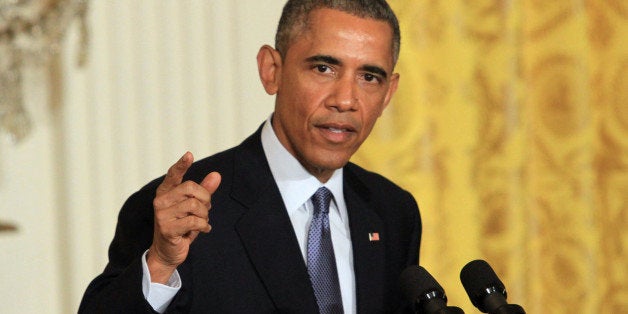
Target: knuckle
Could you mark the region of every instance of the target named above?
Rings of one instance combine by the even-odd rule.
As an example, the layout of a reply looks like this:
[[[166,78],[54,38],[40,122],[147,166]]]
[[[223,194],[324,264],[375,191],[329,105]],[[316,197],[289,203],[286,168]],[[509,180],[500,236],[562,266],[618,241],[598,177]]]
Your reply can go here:
[[[164,216],[160,211],[155,211],[154,218],[155,225],[156,224],[163,224]]]
[[[188,207],[190,212],[196,214],[202,214],[206,209],[205,205],[199,200],[194,198],[190,198],[189,200],[188,198]]]
[[[188,195],[193,195],[196,189],[196,183],[192,181],[188,180],[189,181],[186,181],[181,184],[183,189],[184,193]]]
[[[196,225],[196,222],[193,216],[189,216],[185,218],[185,227],[187,231],[194,229]]]
[[[181,183],[178,188],[180,189],[181,193],[185,194],[186,195],[190,195],[191,188],[190,185],[190,181],[186,181],[182,183]]]
[[[164,181],[169,180],[167,179],[173,178],[175,173],[175,169],[174,166],[171,166],[167,171],[165,176]]]
[[[193,206],[193,203],[194,199],[192,198],[187,198],[180,203],[180,204],[183,209],[187,212],[191,212],[190,211]]]
[[[194,199],[193,204],[193,209],[196,211],[202,211],[205,207],[203,203],[199,200],[198,199]]]
[[[205,223],[203,220],[197,217],[193,217],[192,222],[191,230],[199,230],[203,228]]]
[[[165,181],[158,186],[155,192],[156,192],[156,196],[160,196],[169,191],[169,190],[168,186],[167,186]]]
[[[198,208],[198,204],[196,200],[192,199],[188,199],[186,204],[188,209],[189,213],[196,213]]]
[[[160,197],[156,197],[153,201],[153,206],[155,210],[158,210],[165,207],[165,201]]]
[[[155,226],[158,231],[162,234],[165,234],[167,230],[167,226],[164,222],[164,221],[160,219],[156,219],[155,222]]]

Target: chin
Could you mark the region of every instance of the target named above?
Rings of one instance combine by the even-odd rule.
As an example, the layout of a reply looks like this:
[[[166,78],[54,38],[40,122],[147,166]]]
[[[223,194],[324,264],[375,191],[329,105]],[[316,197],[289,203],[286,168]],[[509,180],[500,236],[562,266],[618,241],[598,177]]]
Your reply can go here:
[[[342,156],[333,156],[333,154],[328,155],[323,157],[316,160],[312,163],[316,168],[324,170],[334,170],[339,169],[345,166],[349,162],[349,158]]]

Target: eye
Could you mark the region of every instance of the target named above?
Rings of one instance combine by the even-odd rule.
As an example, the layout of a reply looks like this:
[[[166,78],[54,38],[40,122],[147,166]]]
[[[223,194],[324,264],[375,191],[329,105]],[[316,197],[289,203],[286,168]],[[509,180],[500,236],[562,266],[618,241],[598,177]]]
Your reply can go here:
[[[330,71],[332,69],[328,66],[323,64],[318,64],[320,65],[315,65],[315,69],[319,72],[322,73],[326,73]]]
[[[366,73],[363,75],[363,79],[367,82],[371,82],[378,83],[381,81],[378,76],[375,75],[370,73]]]

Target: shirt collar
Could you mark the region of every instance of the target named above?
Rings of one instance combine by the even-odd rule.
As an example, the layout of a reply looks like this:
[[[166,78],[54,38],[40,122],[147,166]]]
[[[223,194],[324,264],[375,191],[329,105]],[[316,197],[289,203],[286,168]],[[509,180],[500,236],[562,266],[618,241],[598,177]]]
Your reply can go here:
[[[336,208],[345,208],[343,188],[343,168],[335,170],[331,178],[324,184],[306,170],[288,151],[279,141],[272,127],[271,122],[272,114],[265,123],[262,129],[261,139],[264,152],[267,159],[274,178],[277,184],[287,210],[289,214],[297,210],[303,206],[321,185],[327,187],[332,193],[336,204]],[[342,221],[346,221],[346,212],[342,210],[339,211]]]

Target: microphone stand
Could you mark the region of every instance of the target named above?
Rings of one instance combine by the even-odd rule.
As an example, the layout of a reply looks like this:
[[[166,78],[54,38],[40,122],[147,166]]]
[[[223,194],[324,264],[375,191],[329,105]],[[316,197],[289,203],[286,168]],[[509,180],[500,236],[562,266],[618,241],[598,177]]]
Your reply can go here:
[[[423,300],[419,299],[415,304],[415,313],[418,314],[464,314],[464,312],[461,308],[453,306],[446,306],[446,302],[444,299],[436,297],[434,293],[425,296]]]
[[[516,304],[506,304],[501,306],[494,311],[489,314],[526,314],[526,313],[522,307]]]

